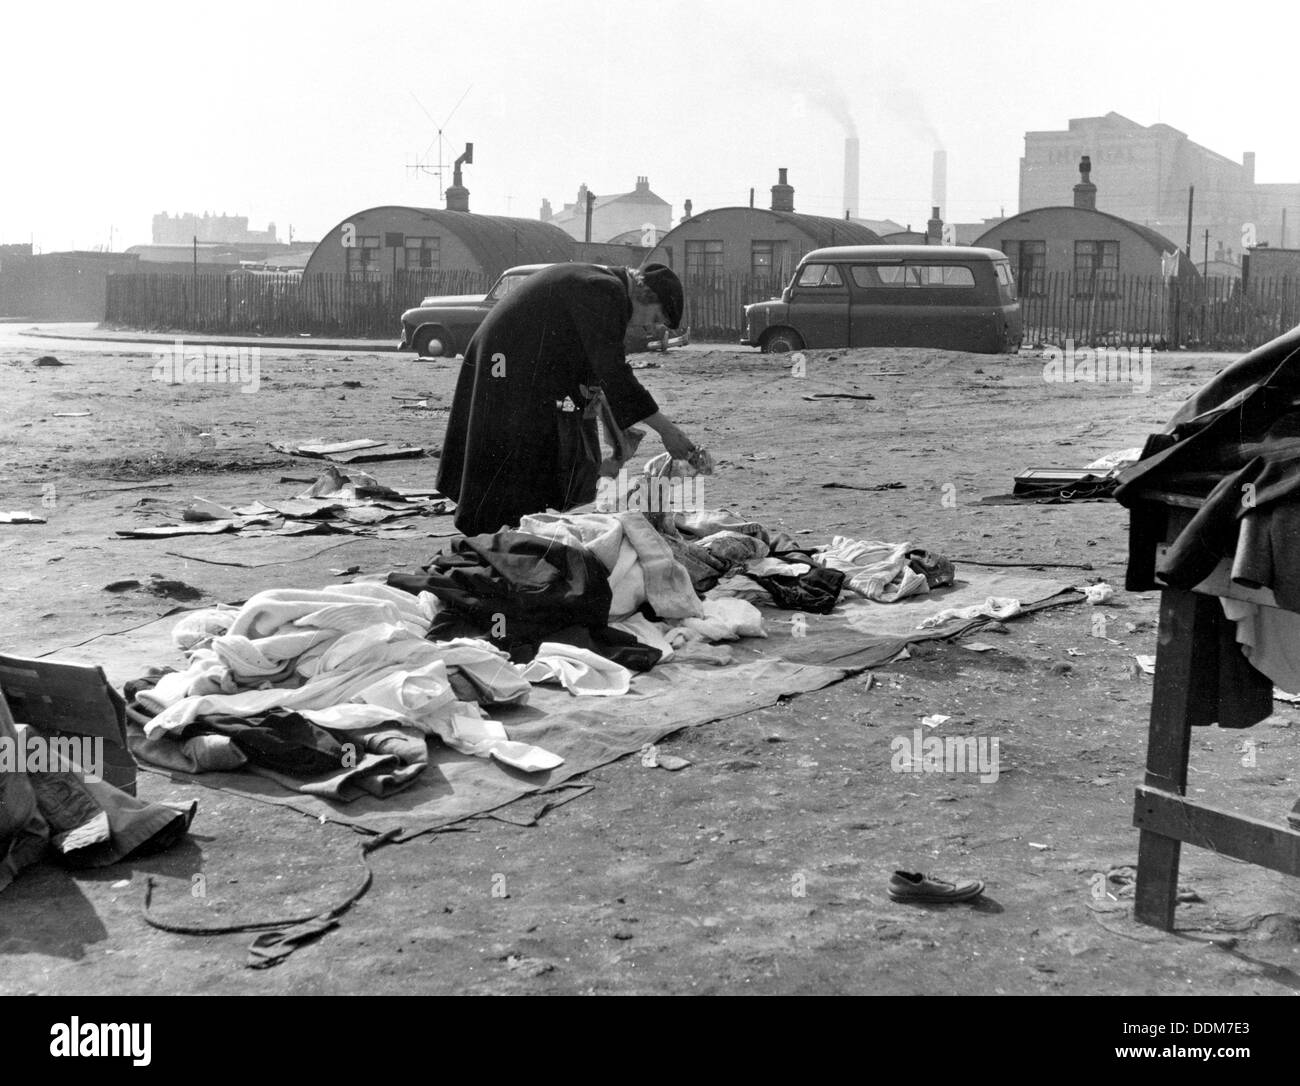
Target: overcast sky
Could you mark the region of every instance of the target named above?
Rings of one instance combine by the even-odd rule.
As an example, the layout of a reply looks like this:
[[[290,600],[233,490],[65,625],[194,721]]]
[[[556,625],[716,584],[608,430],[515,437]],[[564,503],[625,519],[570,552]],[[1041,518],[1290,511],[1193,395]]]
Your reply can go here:
[[[407,170],[414,159],[437,163],[439,125],[447,164],[472,140],[476,158],[465,174],[472,211],[536,218],[543,196],[558,208],[585,182],[597,194],[629,191],[641,174],[680,218],[687,197],[696,209],[746,203],[751,185],[765,207],[779,167],[788,167],[797,211],[842,215],[843,139],[850,123],[861,137],[861,214],[916,225],[928,218],[933,149],[948,150],[948,220],[969,221],[1017,210],[1018,166],[1026,130],[1064,128],[1069,118],[1117,111],[1145,125],[1162,120],[1233,160],[1255,149],[1259,181],[1300,181],[1293,67],[1300,27],[1294,3],[1114,0],[890,0],[714,0],[531,0],[364,0],[76,3],[11,0],[0,9],[0,242],[34,240],[40,250],[105,247],[149,242],[152,214],[164,210],[245,214],[255,230],[274,220],[282,238],[316,239],[357,209],[386,203],[439,206],[437,178]]]

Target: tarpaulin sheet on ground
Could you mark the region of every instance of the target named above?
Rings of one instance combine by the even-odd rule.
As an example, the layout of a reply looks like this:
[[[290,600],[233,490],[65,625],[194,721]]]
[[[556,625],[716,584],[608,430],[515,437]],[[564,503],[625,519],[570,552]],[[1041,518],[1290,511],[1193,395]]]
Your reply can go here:
[[[630,694],[619,697],[582,698],[561,689],[535,686],[528,706],[492,710],[513,737],[562,755],[566,762],[550,772],[527,774],[486,759],[462,755],[438,745],[431,752],[429,768],[406,789],[384,799],[365,797],[343,804],[289,791],[271,780],[246,772],[191,775],[161,770],[174,780],[196,783],[376,833],[400,827],[405,837],[442,828],[547,789],[649,745],[676,731],[762,708],[790,695],[821,689],[852,672],[888,661],[908,642],[951,636],[982,622],[958,619],[934,629],[917,629],[923,620],[941,610],[983,603],[988,596],[1019,598],[1025,607],[1077,600],[1066,584],[1016,573],[986,573],[966,566],[955,586],[888,605],[849,597],[827,616],[763,609],[769,638],[744,640],[735,645],[736,662],[728,666],[675,661],[634,677]],[[155,666],[183,664],[169,637],[178,616],[172,614],[134,630],[97,637],[80,646],[51,653],[52,658],[99,663],[118,686]],[[794,632],[796,613],[804,621],[802,636]]]

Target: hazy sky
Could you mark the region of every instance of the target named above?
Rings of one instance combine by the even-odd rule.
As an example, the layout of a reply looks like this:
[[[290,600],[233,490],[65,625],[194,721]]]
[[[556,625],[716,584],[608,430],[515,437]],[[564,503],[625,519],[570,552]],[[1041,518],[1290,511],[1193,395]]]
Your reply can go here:
[[[1110,0],[923,0],[880,2],[537,0],[367,0],[363,2],[81,3],[8,0],[0,9],[0,242],[34,240],[40,250],[92,247],[148,242],[155,211],[245,214],[255,230],[274,220],[282,237],[317,238],[357,209],[387,203],[439,206],[437,178],[406,169],[416,157],[437,162],[440,123],[448,163],[472,140],[476,159],[465,173],[472,211],[536,217],[543,196],[558,208],[585,182],[596,194],[628,191],[642,174],[681,218],[686,197],[696,209],[746,203],[751,185],[764,207],[779,167],[788,167],[797,211],[841,215],[845,123],[855,124],[861,139],[861,214],[919,225],[929,216],[932,150],[945,147],[949,164],[947,219],[963,222],[1017,210],[1019,160],[1025,130],[1063,128],[1069,118],[1117,111],[1145,125],[1162,120],[1229,158],[1255,149],[1259,181],[1300,181],[1293,70],[1300,20],[1295,3]]]

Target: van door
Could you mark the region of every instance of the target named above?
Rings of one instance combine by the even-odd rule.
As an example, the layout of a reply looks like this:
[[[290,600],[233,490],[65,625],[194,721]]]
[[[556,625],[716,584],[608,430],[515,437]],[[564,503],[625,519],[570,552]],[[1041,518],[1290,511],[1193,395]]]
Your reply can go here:
[[[954,261],[942,263],[908,263],[906,267],[907,296],[913,304],[910,345],[969,351],[991,350],[992,311],[996,309],[996,285],[991,266],[987,261],[960,263]],[[977,274],[989,280],[981,286]]]
[[[802,268],[791,290],[789,306],[789,323],[797,331],[808,347],[849,347],[849,292],[839,266],[827,263],[811,263]]]
[[[853,265],[850,270],[852,293],[850,304],[850,345],[854,347],[901,345],[906,342],[913,315],[910,299],[905,293],[904,266],[901,259],[891,262],[873,262]]]

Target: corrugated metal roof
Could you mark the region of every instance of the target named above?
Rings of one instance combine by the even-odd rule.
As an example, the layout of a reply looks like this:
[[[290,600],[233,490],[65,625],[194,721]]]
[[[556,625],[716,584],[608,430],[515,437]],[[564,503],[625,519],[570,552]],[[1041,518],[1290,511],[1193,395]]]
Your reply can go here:
[[[1024,216],[1047,212],[1058,211],[1080,212],[1100,216],[1106,219],[1122,224],[1141,236],[1159,252],[1168,253],[1177,250],[1178,246],[1171,240],[1149,227],[1094,208],[1081,208],[1071,205],[1056,205],[1054,206],[1033,208],[1004,219],[980,235],[977,242],[997,233]]]
[[[418,214],[437,228],[454,235],[465,244],[488,276],[494,277],[509,267],[529,263],[546,264],[573,260],[573,239],[558,227],[536,220],[397,205],[381,205],[356,212],[330,230],[319,244],[323,245],[345,224],[386,210]],[[367,224],[367,231],[382,231],[382,221]]]
[[[777,219],[805,233],[817,248],[835,245],[868,245],[880,243],[880,237],[869,228],[851,220],[744,206],[733,206],[709,209],[695,214],[659,238],[658,245],[664,245],[676,230],[714,214],[735,211]]]
[[[476,257],[490,275],[498,274],[506,268],[520,264],[565,262],[572,259],[573,239],[558,227],[536,220],[433,209],[421,209],[438,225],[459,237]]]

